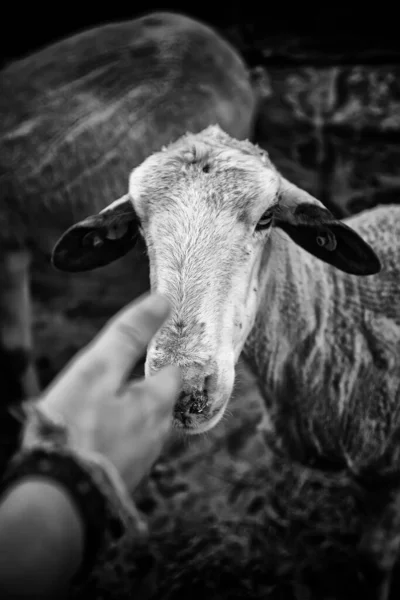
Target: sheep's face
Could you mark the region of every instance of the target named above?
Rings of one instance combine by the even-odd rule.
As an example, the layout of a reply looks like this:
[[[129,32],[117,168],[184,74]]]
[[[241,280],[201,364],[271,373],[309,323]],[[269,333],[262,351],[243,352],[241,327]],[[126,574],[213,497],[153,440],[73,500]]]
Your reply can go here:
[[[182,392],[176,406],[174,420],[175,426],[191,433],[205,432],[221,419],[232,392],[236,362],[255,319],[260,295],[258,291],[261,275],[265,286],[266,266],[263,259],[270,252],[263,253],[273,225],[285,230],[294,241],[319,258],[345,271],[362,275],[379,271],[379,262],[372,250],[356,233],[338,221],[316,200],[281,177],[270,161],[266,153],[250,143],[235,141],[216,127],[210,127],[199,134],[184,136],[165,150],[151,156],[132,172],[129,183],[129,193],[97,215],[88,218],[69,229],[54,248],[53,262],[56,267],[70,271],[89,270],[108,263],[129,251],[140,232],[146,244],[149,258],[151,289],[167,296],[172,307],[171,316],[149,345],[145,369],[148,376],[170,363],[181,366],[183,378]]]
[[[188,136],[165,151],[152,156],[133,172],[130,178],[129,193],[148,250],[151,288],[167,297],[172,307],[171,317],[149,346],[146,363],[146,375],[150,374],[171,363],[180,365],[183,376],[183,389],[175,411],[175,426],[195,433],[208,430],[220,420],[232,392],[235,366],[256,315],[259,268],[263,247],[271,225],[271,210],[277,202],[280,178],[265,154],[251,145],[242,143],[236,148],[226,144],[221,132],[214,137]]]

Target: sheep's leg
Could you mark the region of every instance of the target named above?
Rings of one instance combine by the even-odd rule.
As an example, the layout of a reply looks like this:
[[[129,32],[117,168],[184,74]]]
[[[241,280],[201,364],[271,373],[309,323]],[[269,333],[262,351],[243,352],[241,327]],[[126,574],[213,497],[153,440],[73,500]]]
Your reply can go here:
[[[29,285],[29,273],[30,257],[28,252],[20,250],[6,250],[0,258],[0,365],[2,397],[1,402],[3,406],[18,403],[25,399],[37,395],[39,387],[32,359],[32,340],[30,294]]]

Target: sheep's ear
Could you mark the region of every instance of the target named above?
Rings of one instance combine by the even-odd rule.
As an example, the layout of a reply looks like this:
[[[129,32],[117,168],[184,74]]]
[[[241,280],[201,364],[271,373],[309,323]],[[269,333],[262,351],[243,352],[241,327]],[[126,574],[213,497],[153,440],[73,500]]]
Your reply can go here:
[[[75,272],[92,270],[110,263],[123,256],[133,248],[139,234],[138,225],[138,220],[129,197],[123,196],[98,214],[90,216],[69,228],[58,241],[54,247],[52,254],[52,263],[55,268],[62,271]]]
[[[283,230],[291,237],[294,242],[321,260],[347,273],[364,276],[378,273],[381,269],[381,263],[371,246],[361,238],[361,236],[348,226],[336,219],[324,205],[309,194],[286,180],[282,178],[281,197],[274,221],[275,225]]]

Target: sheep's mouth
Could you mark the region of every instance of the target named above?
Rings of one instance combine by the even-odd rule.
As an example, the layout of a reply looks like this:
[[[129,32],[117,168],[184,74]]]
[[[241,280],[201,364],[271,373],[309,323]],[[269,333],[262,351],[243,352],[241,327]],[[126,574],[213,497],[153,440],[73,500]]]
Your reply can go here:
[[[216,406],[208,402],[206,410],[191,412],[185,412],[177,410],[174,411],[173,424],[174,428],[183,432],[189,435],[195,435],[207,432],[215,427],[223,417],[228,401],[228,400]]]

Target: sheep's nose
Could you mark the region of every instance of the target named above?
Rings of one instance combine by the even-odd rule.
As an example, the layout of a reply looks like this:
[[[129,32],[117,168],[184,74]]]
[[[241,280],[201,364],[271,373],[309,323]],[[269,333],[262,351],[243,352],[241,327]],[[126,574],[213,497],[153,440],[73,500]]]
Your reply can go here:
[[[207,408],[209,401],[208,390],[205,382],[205,387],[201,390],[195,390],[189,393],[182,391],[179,397],[175,407],[175,412],[176,416],[180,416],[190,414],[200,414],[204,412]]]
[[[213,393],[217,380],[217,368],[216,361],[208,359],[201,362],[193,362],[181,368],[181,391],[174,409],[174,417],[183,424],[190,422],[191,418],[197,415],[201,415],[206,416],[210,409]],[[166,364],[168,364],[168,360],[155,360],[150,358],[148,361],[148,376],[156,372]]]

